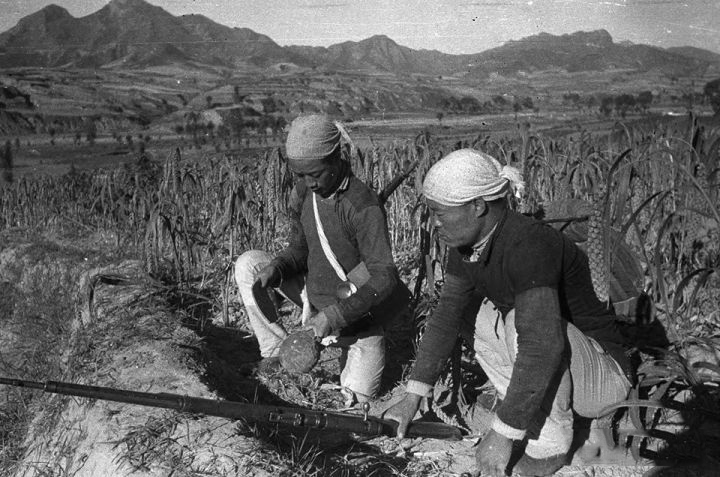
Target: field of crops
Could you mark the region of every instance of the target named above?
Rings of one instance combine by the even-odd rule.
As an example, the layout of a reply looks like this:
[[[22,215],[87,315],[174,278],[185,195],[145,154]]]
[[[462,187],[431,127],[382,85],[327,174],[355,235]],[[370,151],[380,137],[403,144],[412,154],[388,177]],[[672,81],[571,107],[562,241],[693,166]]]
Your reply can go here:
[[[617,407],[628,409],[634,427],[623,434],[634,453],[638,456],[658,440],[666,444],[652,449],[690,456],[716,456],[720,443],[716,430],[710,437],[703,423],[720,417],[719,395],[720,371],[720,221],[719,193],[720,127],[700,123],[693,116],[673,123],[648,122],[630,127],[618,124],[608,133],[591,133],[578,128],[578,134],[560,138],[546,137],[525,127],[508,136],[487,135],[447,144],[424,133],[409,141],[363,148],[347,142],[344,153],[356,174],[379,192],[393,186],[393,178],[406,177],[385,203],[397,264],[415,295],[417,328],[431,306],[442,281],[443,249],[434,237],[419,190],[424,173],[443,155],[459,147],[476,147],[522,170],[527,184],[525,195],[516,205],[519,210],[585,236],[598,296],[610,297],[619,248],[631,250],[638,259],[640,274],[633,277],[633,285],[653,302],[653,313],[644,315],[640,327],[660,326],[671,343],[664,349],[645,349],[640,381],[629,400]],[[228,325],[233,323],[231,261],[248,248],[281,249],[288,234],[287,199],[294,180],[279,149],[248,163],[226,153],[209,154],[200,161],[185,160],[179,150],[160,163],[141,159],[119,169],[75,172],[61,176],[29,179],[22,177],[0,189],[0,230],[20,230],[31,233],[111,234],[116,249],[142,259],[150,275],[186,293],[206,297],[210,308]],[[679,412],[684,418],[681,432],[669,432],[664,424]]]

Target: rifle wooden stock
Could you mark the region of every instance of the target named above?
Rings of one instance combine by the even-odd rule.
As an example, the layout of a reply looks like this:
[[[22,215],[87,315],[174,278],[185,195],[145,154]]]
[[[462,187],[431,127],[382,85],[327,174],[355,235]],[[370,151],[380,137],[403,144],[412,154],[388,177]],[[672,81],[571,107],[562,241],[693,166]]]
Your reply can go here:
[[[258,404],[253,404],[192,397],[169,393],[149,393],[53,381],[37,382],[0,377],[0,384],[26,388],[39,389],[45,392],[97,399],[153,407],[173,409],[179,411],[221,417],[231,419],[243,419],[263,423],[270,423],[310,429],[332,429],[373,436],[396,436],[397,422],[390,420],[382,419],[371,416]],[[442,423],[416,421],[411,424],[406,433],[406,437],[423,437],[450,440],[461,440],[460,430],[456,427]]]

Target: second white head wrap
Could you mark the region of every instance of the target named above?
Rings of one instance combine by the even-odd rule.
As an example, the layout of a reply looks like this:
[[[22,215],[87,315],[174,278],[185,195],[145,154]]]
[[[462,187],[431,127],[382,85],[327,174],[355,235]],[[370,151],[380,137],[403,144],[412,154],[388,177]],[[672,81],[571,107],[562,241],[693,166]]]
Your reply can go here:
[[[482,152],[472,149],[460,149],[447,155],[431,167],[426,176],[423,183],[423,194],[429,199],[446,206],[456,206],[465,204],[475,199],[480,198],[489,201],[504,197],[511,192],[519,198],[525,186],[519,170],[510,166],[504,166],[494,158]]]

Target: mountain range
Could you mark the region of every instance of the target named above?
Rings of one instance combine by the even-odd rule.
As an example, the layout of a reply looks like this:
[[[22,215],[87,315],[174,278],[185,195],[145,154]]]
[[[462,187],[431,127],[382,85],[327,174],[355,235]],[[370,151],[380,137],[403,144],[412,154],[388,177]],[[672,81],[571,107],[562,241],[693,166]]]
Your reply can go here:
[[[454,55],[432,50],[417,50],[399,45],[389,37],[380,35],[356,42],[350,41],[325,47],[281,46],[268,37],[246,28],[231,28],[217,23],[201,15],[174,15],[143,0],[113,0],[98,11],[77,19],[62,7],[51,5],[21,19],[14,27],[0,35],[0,68],[27,66],[93,68],[140,68],[157,65],[180,64],[188,67],[207,65],[237,69],[290,68],[313,68],[321,70],[356,70],[390,72],[396,74],[458,75],[470,77],[484,77],[494,73],[508,75],[548,70],[564,70],[569,72],[620,69],[639,71],[657,71],[672,75],[702,74],[709,66],[720,67],[720,55],[710,51],[689,47],[663,49],[653,46],[614,42],[608,31],[601,30],[556,36],[544,33],[514,41],[476,54]]]

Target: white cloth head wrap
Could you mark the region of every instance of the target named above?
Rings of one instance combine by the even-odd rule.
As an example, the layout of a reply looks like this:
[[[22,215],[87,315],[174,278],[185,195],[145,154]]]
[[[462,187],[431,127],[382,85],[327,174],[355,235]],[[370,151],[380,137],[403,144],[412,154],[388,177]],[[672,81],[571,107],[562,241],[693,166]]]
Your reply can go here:
[[[341,129],[326,115],[314,114],[298,117],[292,121],[286,141],[286,152],[289,159],[301,161],[309,161],[322,160],[337,152],[340,148]]]
[[[459,206],[478,198],[490,201],[504,197],[511,192],[519,198],[525,186],[519,170],[510,166],[504,166],[494,158],[482,152],[472,149],[460,149],[447,155],[431,167],[425,177],[423,185],[423,193],[426,198],[447,206]]]

